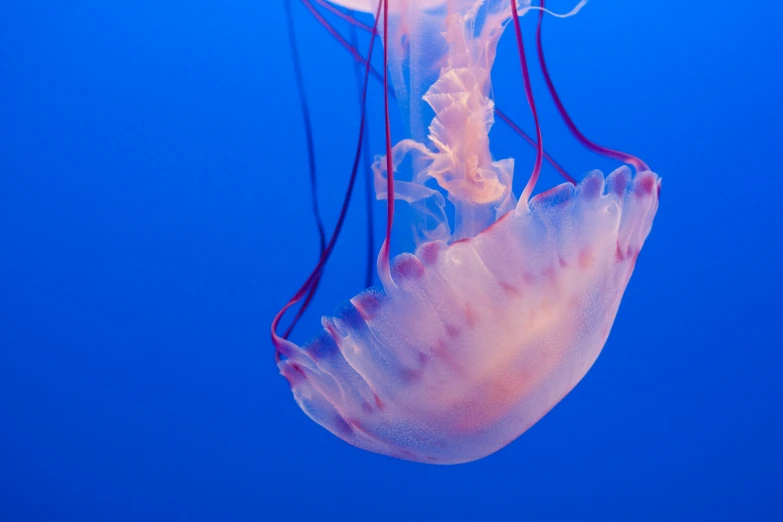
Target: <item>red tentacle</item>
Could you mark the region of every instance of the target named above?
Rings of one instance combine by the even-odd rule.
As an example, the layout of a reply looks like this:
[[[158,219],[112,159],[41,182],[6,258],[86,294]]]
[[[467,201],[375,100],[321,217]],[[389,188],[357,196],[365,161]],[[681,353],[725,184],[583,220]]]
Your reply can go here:
[[[521,195],[520,200],[528,200],[532,194],[540,173],[543,157],[543,146],[541,129],[533,95],[529,73],[527,65],[523,41],[516,0],[511,0],[512,17],[514,24],[519,54],[525,94],[534,119],[537,137],[536,149],[537,153],[532,173]]]
[[[601,146],[591,141],[585,137],[572,120],[565,108],[556,90],[548,70],[543,52],[542,37],[542,23],[544,15],[545,0],[541,0],[540,4],[541,8],[539,15],[536,37],[537,53],[540,66],[549,91],[558,110],[564,122],[574,137],[585,147],[593,152],[618,161],[632,165],[638,171],[648,171],[649,167],[640,159],[632,155],[626,153]]]

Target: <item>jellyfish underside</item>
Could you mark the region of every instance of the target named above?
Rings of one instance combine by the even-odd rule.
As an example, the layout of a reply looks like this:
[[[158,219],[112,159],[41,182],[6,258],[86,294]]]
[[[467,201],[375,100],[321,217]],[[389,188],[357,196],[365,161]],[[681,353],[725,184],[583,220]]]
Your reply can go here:
[[[654,173],[621,167],[605,178],[598,170],[587,174],[577,186],[565,183],[535,197],[516,199],[511,189],[514,170],[514,159],[494,159],[490,153],[488,132],[494,121],[494,103],[490,96],[490,75],[497,43],[511,17],[509,0],[429,0],[421,2],[391,0],[386,38],[390,72],[402,112],[410,124],[409,135],[391,149],[395,199],[409,203],[415,215],[417,251],[396,256],[387,271],[379,270],[382,288],[369,289],[340,306],[333,316],[322,318],[323,332],[303,348],[283,338],[277,341],[280,371],[290,382],[296,401],[313,420],[344,440],[363,449],[408,460],[444,464],[468,462],[490,454],[510,443],[547,413],[581,380],[598,356],[608,336],[626,286],[657,209],[660,181]],[[374,166],[377,197],[387,198],[387,159],[378,157]],[[376,0],[330,0],[353,9],[375,9]],[[445,210],[450,205],[454,216],[450,224]],[[428,117],[428,127],[419,124]]]

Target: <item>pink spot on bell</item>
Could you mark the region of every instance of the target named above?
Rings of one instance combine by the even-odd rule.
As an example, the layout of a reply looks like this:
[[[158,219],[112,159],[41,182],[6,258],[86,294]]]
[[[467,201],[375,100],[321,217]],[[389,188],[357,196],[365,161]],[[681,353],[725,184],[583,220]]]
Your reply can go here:
[[[421,378],[421,372],[413,369],[403,367],[398,370],[398,374],[401,382],[407,385],[411,385],[413,383],[417,381]]]
[[[307,376],[299,365],[295,363],[294,362],[291,366],[296,372],[300,374],[302,378],[307,379]]]
[[[518,289],[515,287],[507,283],[500,281],[500,285],[506,295],[511,296],[517,296],[521,295]]]
[[[452,325],[448,324],[445,325],[446,332],[449,337],[453,338],[457,336],[461,333],[460,329]]]
[[[625,256],[618,240],[616,247],[615,258],[617,262],[621,262],[625,260]]]
[[[586,248],[581,250],[579,256],[579,265],[581,269],[588,269],[593,265],[595,261],[595,257],[593,252],[590,248]]]
[[[395,272],[403,278],[415,280],[421,278],[424,274],[424,268],[420,261],[414,256],[410,255],[406,255],[398,258],[398,259],[394,266]]]
[[[374,318],[382,303],[380,296],[374,292],[366,292],[355,298],[354,306],[365,321],[370,321]]]
[[[637,186],[636,192],[638,196],[645,196],[651,194],[655,182],[651,176],[645,176],[640,182]]]
[[[475,325],[477,317],[473,309],[470,305],[467,305],[464,310],[466,321],[469,327],[473,327]]]
[[[432,356],[440,359],[442,363],[458,373],[462,373],[461,367],[454,357],[449,348],[449,345],[442,339],[438,339],[437,343],[432,347],[431,352]]]
[[[341,338],[340,334],[336,330],[331,322],[324,324],[325,329],[332,338],[336,342]]]
[[[384,408],[384,404],[383,402],[377,394],[378,393],[374,393],[374,398],[378,409],[382,409]]]
[[[435,242],[431,242],[422,246],[419,254],[424,264],[429,265],[435,264],[438,258],[439,253],[442,248],[442,244]]]

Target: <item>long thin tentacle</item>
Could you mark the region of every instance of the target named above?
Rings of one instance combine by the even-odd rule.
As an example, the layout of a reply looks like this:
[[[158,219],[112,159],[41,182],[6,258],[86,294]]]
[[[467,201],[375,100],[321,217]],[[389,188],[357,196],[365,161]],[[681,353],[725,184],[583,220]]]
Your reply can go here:
[[[337,8],[325,0],[315,0],[317,3],[335,15],[341,18],[346,21],[350,24],[354,26],[362,29],[368,32],[372,32],[372,27],[368,25],[363,23],[355,18]]]
[[[586,148],[596,153],[615,160],[632,165],[638,171],[646,171],[650,169],[642,160],[632,155],[626,153],[601,146],[591,141],[583,135],[571,118],[564,106],[556,90],[548,70],[543,52],[542,37],[542,23],[544,15],[545,0],[541,0],[540,5],[542,9],[539,14],[536,38],[537,53],[540,66],[549,91],[564,122],[574,137]]]
[[[370,63],[368,59],[365,68],[365,75],[362,93],[361,113],[358,140],[352,169],[347,188],[335,229],[326,247],[317,264],[306,280],[295,294],[274,317],[270,329],[272,341],[275,347],[275,358],[279,363],[281,351],[291,344],[287,339],[296,323],[291,324],[283,336],[278,335],[277,330],[284,315],[290,308],[300,301],[307,295],[313,285],[317,283],[332,252],[343,226],[355,184],[359,167],[364,137],[364,130],[366,114],[366,98],[370,74]],[[368,56],[371,58],[375,40],[374,36],[377,28],[380,11],[380,3],[379,10],[376,14],[376,20],[374,30],[369,45]],[[301,317],[302,310],[296,317]],[[307,308],[304,304],[301,308]]]
[[[285,0],[285,7],[289,38],[289,43],[302,115],[305,132],[309,174],[311,189],[311,203],[313,213],[317,226],[320,244],[320,250],[319,255],[323,253],[326,244],[325,233],[318,202],[317,187],[317,166],[315,154],[312,125],[308,101],[307,99],[297,42],[293,17],[291,9],[291,0]]]
[[[496,107],[495,110],[495,114],[517,134],[535,148],[537,145],[536,141],[527,134],[512,120],[502,111]],[[572,184],[576,185],[576,180],[566,172],[562,166],[557,163],[544,149],[544,159],[565,179]]]
[[[390,123],[389,100],[388,55],[388,0],[381,0],[383,4],[383,63],[385,127],[385,135],[387,183],[387,215],[386,234],[379,258],[379,274],[389,285],[391,282],[390,268],[391,244],[391,236],[394,213],[394,173],[392,151],[392,143]]]
[[[543,157],[543,149],[541,129],[533,95],[529,72],[527,65],[523,40],[516,0],[511,0],[512,15],[516,36],[524,87],[525,94],[534,119],[537,137],[536,148],[536,157],[533,169],[530,177],[520,197],[520,201],[528,201],[534,189],[540,173]]]

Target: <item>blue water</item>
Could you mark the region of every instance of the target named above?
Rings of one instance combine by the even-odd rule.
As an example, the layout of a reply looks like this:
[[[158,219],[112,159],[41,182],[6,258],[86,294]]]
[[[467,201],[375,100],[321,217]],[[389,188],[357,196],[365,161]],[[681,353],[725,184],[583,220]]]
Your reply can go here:
[[[603,353],[589,374],[565,400],[517,441],[489,458],[461,466],[437,467],[399,461],[351,448],[301,413],[275,366],[268,330],[271,318],[311,270],[317,254],[317,234],[310,211],[303,129],[288,46],[282,2],[11,2],[0,13],[0,521],[517,520],[783,520],[781,281],[781,210],[778,184],[783,82],[778,2],[680,2],[592,0],[575,19],[546,21],[547,56],[560,92],[575,119],[593,140],[640,155],[663,177],[662,204]],[[358,112],[352,62],[299,4],[295,7],[303,67],[313,118],[322,208],[328,230],[335,222],[355,146]],[[318,298],[293,337],[301,342],[317,331],[318,317],[362,288],[365,245],[363,202],[357,199]],[[573,174],[616,166],[579,148],[559,121],[538,75],[534,74],[548,150]],[[494,76],[497,98],[530,131],[510,32],[503,39]],[[497,157],[517,156],[517,178],[524,182],[534,154],[499,122],[492,133]],[[374,83],[369,100],[373,152],[381,151],[380,90]],[[547,169],[540,188],[559,182]],[[548,2],[562,12],[574,2]]]

